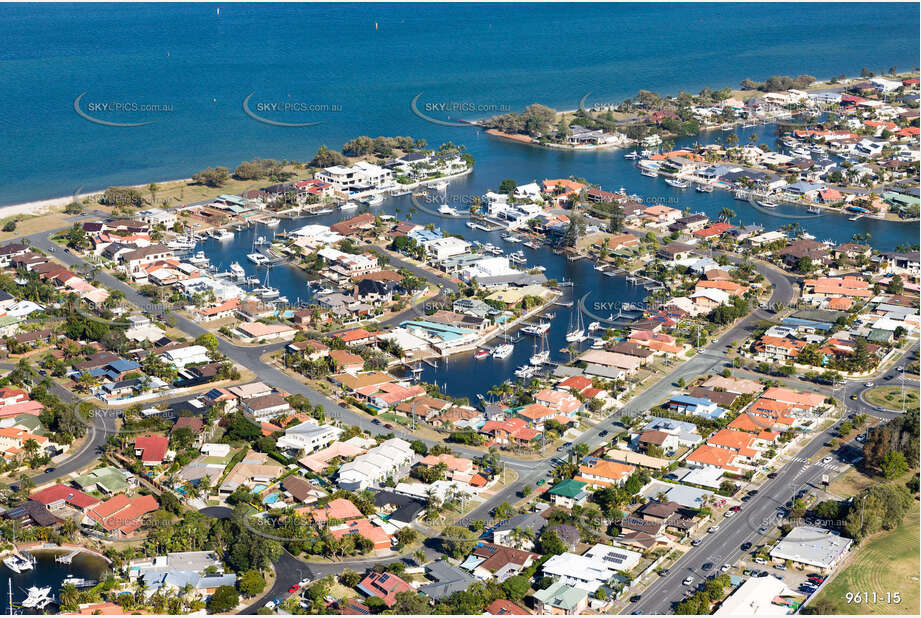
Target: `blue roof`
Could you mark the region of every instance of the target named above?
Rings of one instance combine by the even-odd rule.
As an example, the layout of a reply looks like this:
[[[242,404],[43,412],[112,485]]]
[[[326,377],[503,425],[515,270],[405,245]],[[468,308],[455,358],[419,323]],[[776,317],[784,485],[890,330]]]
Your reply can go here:
[[[108,367],[113,370],[120,373],[137,369],[141,366],[135,361],[127,359],[120,359],[107,364]]]
[[[815,328],[827,331],[833,327],[832,323],[793,317],[787,317],[782,319],[782,324],[786,326],[792,326],[797,327],[802,326]]]
[[[681,404],[699,406],[708,406],[713,405],[714,402],[706,398],[693,397],[689,395],[680,395],[670,398],[669,402],[673,402]]]

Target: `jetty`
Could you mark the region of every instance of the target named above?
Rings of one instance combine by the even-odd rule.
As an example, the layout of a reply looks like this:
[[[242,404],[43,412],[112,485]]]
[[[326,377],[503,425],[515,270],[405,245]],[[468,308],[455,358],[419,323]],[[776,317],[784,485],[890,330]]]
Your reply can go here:
[[[55,562],[66,564],[71,564],[74,557],[78,555],[80,552],[79,550],[75,550],[65,554],[58,555],[54,558]]]

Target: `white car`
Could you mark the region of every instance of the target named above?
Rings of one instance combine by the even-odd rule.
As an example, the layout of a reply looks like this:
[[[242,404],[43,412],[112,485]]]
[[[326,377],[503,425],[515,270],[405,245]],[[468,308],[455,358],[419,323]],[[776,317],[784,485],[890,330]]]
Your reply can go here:
[[[870,388],[874,386],[874,383],[872,382],[868,382],[863,385],[867,388]]]
[[[729,518],[733,516],[735,513],[734,511],[728,510],[724,515],[725,518]]]
[[[731,568],[731,565],[727,564],[723,564],[721,568],[720,567],[720,572],[724,573],[728,572]]]
[[[681,583],[685,586],[688,586],[692,585],[694,581],[695,581],[693,576],[689,576]]]
[[[830,456],[826,456],[821,460],[823,464],[826,464],[831,462],[833,458]]]
[[[719,526],[717,525],[713,525],[715,526],[711,526],[708,530],[708,533],[714,533],[718,531],[719,530]]]

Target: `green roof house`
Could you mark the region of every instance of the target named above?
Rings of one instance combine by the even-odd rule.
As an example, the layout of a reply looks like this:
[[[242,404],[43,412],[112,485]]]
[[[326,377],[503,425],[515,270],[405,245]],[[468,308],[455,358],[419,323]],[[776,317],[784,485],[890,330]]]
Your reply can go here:
[[[537,601],[536,605],[537,613],[543,615],[556,614],[575,615],[580,614],[587,608],[588,600],[588,591],[572,587],[561,582],[556,582],[548,588],[535,592],[534,597]]]
[[[587,483],[571,479],[567,479],[556,485],[548,491],[552,501],[556,505],[571,508],[576,505],[582,505],[588,500],[589,492],[585,490]]]
[[[88,492],[97,490],[110,495],[122,492],[128,489],[133,485],[127,481],[132,475],[113,466],[107,466],[89,472],[74,479],[74,483],[82,490]]]

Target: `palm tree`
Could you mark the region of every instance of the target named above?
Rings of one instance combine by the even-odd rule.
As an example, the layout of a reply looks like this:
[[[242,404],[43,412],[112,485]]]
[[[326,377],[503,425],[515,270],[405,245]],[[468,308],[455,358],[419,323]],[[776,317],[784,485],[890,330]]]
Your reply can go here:
[[[719,219],[726,222],[730,221],[736,214],[731,208],[725,207],[720,210]]]

